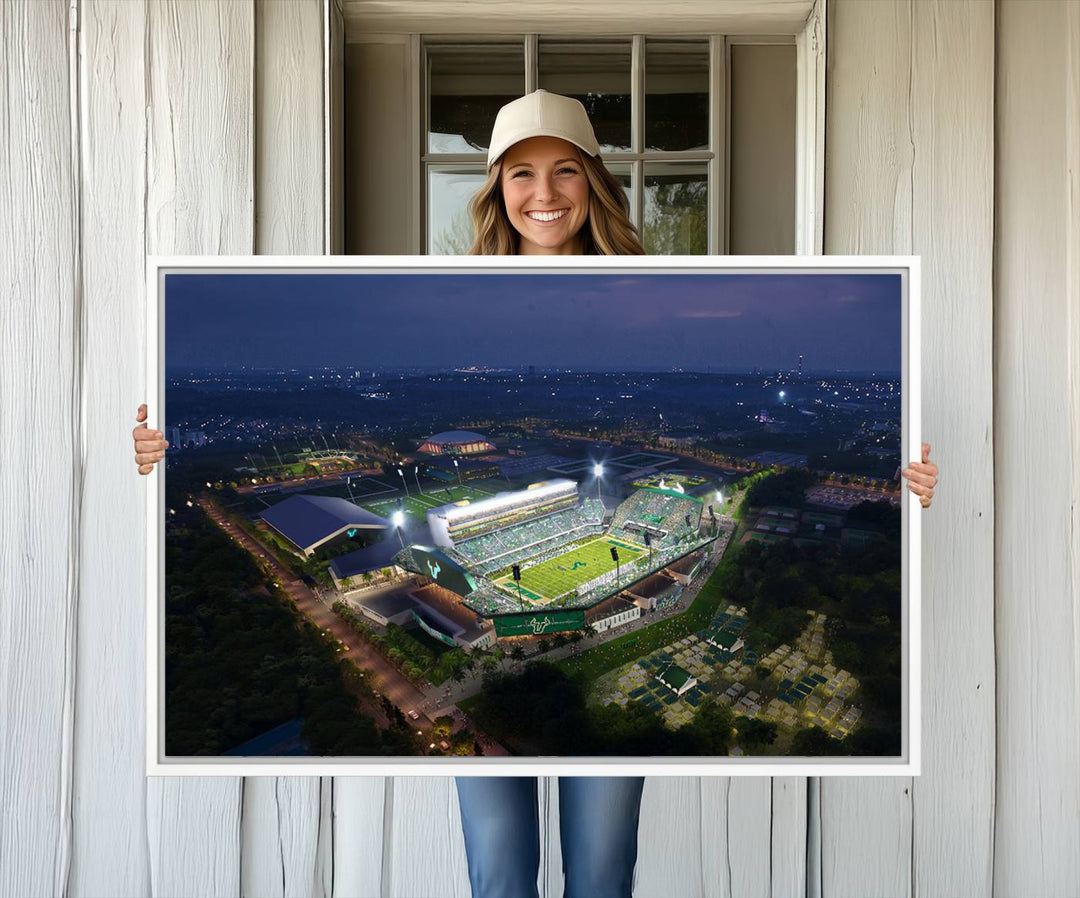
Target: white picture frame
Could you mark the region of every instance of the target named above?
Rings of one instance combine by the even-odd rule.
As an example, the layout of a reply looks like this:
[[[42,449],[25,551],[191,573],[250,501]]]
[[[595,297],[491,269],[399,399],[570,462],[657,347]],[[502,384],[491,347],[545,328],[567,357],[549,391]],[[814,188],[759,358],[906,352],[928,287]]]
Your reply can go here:
[[[903,598],[903,750],[897,758],[798,758],[724,757],[720,758],[532,757],[423,757],[281,758],[167,757],[164,753],[163,597],[164,593],[164,465],[157,466],[147,492],[147,649],[146,691],[147,775],[247,776],[530,775],[769,776],[914,776],[921,772],[921,617],[920,504],[906,487],[901,489]],[[147,393],[154,400],[147,426],[161,428],[164,422],[165,275],[171,273],[247,273],[467,274],[502,273],[533,274],[588,273],[617,275],[708,273],[899,273],[902,285],[902,451],[904,460],[920,459],[920,258],[911,256],[595,257],[260,256],[256,257],[147,257]]]

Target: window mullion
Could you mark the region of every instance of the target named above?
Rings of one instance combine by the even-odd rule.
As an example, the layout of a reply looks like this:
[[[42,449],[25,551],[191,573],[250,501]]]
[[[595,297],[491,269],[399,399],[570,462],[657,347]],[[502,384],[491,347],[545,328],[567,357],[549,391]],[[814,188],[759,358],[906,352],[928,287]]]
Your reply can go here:
[[[727,65],[725,36],[711,36],[709,44],[709,143],[713,154],[708,166],[708,254],[727,254],[727,144]]]
[[[538,87],[538,34],[526,34],[524,40],[525,80],[525,94],[533,93]]]
[[[635,34],[632,39],[631,70],[631,151],[636,154],[642,153],[644,146],[644,129],[645,99],[644,95],[645,77],[645,35]],[[631,212],[632,221],[638,228],[644,241],[643,209],[644,205],[644,165],[639,156],[632,164],[632,192],[634,203]]]

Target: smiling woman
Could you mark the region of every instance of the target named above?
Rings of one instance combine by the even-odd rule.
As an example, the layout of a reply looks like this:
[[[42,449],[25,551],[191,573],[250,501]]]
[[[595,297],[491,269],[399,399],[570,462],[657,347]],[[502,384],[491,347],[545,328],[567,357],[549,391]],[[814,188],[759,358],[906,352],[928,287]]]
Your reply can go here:
[[[645,253],[629,214],[629,205],[621,185],[600,160],[599,147],[584,107],[575,99],[538,90],[503,106],[495,121],[488,154],[488,178],[469,204],[475,234],[470,255],[567,255],[588,254],[611,255],[641,255]]]

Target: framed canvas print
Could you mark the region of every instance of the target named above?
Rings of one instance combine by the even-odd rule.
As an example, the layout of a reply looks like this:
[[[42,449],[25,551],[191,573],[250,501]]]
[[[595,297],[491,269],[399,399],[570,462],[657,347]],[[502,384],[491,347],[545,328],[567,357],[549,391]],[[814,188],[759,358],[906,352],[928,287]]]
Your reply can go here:
[[[171,444],[148,490],[147,772],[174,775],[477,774],[910,775],[919,774],[919,503],[899,474],[919,453],[919,264],[911,257],[198,257],[148,260],[150,422]]]

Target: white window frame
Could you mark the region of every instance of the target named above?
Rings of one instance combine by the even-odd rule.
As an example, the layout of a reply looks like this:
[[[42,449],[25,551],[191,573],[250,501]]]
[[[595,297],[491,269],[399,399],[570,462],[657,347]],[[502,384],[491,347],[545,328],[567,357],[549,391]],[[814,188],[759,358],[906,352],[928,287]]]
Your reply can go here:
[[[823,248],[825,85],[825,20],[827,0],[811,0],[805,20],[778,24],[766,35],[737,32],[740,22],[757,23],[760,3],[748,0],[716,21],[726,33],[710,35],[710,110],[718,110],[717,101],[723,96],[723,114],[710,115],[710,152],[691,151],[683,155],[689,160],[708,155],[709,232],[707,246],[709,254],[727,254],[728,141],[730,46],[735,43],[794,43],[796,47],[796,255],[821,255]],[[425,175],[427,162],[474,163],[476,156],[453,154],[427,154],[426,42],[503,42],[517,39],[524,40],[526,92],[536,89],[538,35],[555,38],[564,36],[558,27],[547,28],[547,22],[520,23],[537,29],[526,33],[505,28],[507,22],[491,17],[491,29],[482,35],[446,32],[448,9],[438,18],[410,18],[404,13],[392,13],[417,30],[409,34],[410,62],[410,116],[411,200],[409,208],[410,252],[424,254],[428,243]],[[641,171],[651,155],[641,153],[643,103],[632,101],[632,142],[637,153],[611,155],[611,162],[632,161],[634,174],[634,221],[640,223],[644,200]],[[661,28],[648,27],[632,36],[632,79],[643,78],[645,36],[657,39],[687,37],[685,30],[668,34]],[[373,11],[361,0],[346,1],[346,19],[368,18]],[[617,36],[579,27],[566,37],[596,38]],[[632,81],[632,96],[644,97],[638,81]],[[681,154],[661,154],[664,161],[675,161]]]

